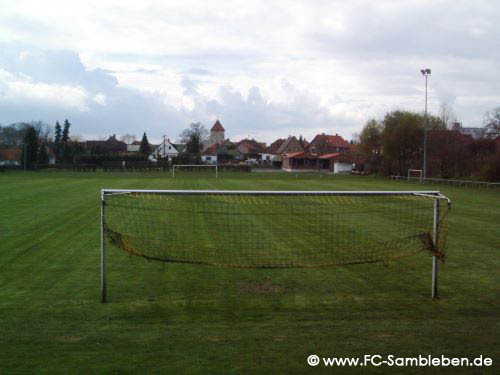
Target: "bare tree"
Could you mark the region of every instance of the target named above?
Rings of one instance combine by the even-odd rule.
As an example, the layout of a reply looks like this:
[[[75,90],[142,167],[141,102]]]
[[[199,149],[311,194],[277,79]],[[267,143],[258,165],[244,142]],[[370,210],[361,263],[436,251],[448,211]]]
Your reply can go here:
[[[137,140],[137,139],[136,135],[131,134],[127,133],[123,135],[120,138],[121,141],[127,143],[125,144],[130,144],[135,141]]]
[[[457,120],[452,107],[449,103],[446,102],[442,102],[440,106],[440,117],[444,127],[448,129],[451,129],[454,122],[458,121]]]
[[[203,124],[199,123],[192,123],[189,128],[184,130],[180,135],[180,142],[186,144],[186,151],[191,154],[195,155],[200,154],[201,156],[201,151],[203,142],[207,139],[208,135],[208,131]]]
[[[492,112],[487,112],[485,116],[485,133],[487,137],[494,138],[500,136],[500,107],[495,108]]]

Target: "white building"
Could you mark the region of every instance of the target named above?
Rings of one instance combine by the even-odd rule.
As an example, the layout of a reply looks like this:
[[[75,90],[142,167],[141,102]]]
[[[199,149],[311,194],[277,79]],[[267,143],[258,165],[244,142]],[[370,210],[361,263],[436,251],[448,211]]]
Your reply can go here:
[[[139,141],[135,141],[130,144],[127,144],[127,152],[139,152],[140,150],[140,146],[141,142]]]
[[[276,160],[279,160],[279,155],[268,153],[259,153],[261,159],[260,159],[262,163],[271,163]]]
[[[177,156],[179,153],[176,148],[170,141],[170,140],[165,138],[163,142],[154,149],[152,153],[149,157],[149,160],[153,161],[157,161],[159,158],[171,160],[172,158]]]
[[[202,162],[205,164],[217,164],[217,151],[219,146],[220,145],[215,143],[204,151],[203,152],[201,156]]]

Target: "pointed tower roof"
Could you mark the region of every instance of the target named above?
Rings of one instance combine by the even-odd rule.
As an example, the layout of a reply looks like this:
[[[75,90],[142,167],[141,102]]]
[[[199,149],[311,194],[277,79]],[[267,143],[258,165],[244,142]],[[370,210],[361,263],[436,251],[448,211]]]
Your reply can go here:
[[[211,129],[211,131],[225,131],[225,130],[221,124],[218,119],[217,120]]]

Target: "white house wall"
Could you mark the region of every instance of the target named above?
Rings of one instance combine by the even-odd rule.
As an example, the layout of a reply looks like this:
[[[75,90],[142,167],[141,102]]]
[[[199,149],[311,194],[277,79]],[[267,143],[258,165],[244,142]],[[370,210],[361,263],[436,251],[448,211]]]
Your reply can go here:
[[[353,168],[353,164],[343,163],[334,163],[334,174],[343,173],[349,173]]]
[[[204,162],[206,164],[217,164],[217,156],[211,155],[202,155],[202,162]],[[211,159],[208,159],[209,158]]]

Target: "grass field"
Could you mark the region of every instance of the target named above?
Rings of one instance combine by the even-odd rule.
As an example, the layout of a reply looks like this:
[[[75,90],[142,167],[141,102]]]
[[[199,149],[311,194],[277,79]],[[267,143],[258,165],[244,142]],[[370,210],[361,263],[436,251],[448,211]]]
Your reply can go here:
[[[305,362],[308,356],[362,357],[366,354],[395,355],[401,357],[427,355],[472,358],[481,355],[493,358],[494,367],[480,369],[446,368],[449,373],[498,373],[500,322],[500,192],[464,188],[425,186],[359,176],[333,176],[273,174],[222,174],[217,180],[213,176],[172,178],[164,174],[44,173],[0,173],[0,373],[170,373],[305,373],[358,372],[355,368],[330,369],[323,366],[311,367]],[[370,264],[320,269],[234,269],[149,262],[114,248],[109,250],[108,265],[109,304],[99,304],[100,257],[99,238],[100,188],[146,189],[321,190],[440,190],[452,200],[453,208],[450,214],[446,264],[440,267],[439,284],[440,300],[430,300],[431,256],[423,253],[386,264]],[[402,368],[368,367],[364,371],[402,373]],[[407,369],[403,372],[429,372],[433,368]]]

